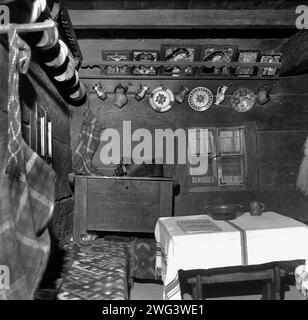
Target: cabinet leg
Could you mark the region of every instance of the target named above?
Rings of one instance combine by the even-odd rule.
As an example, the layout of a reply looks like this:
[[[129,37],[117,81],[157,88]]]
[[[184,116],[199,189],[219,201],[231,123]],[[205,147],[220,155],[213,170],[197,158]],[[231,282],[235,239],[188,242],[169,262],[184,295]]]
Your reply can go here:
[[[87,178],[77,177],[75,179],[75,193],[74,198],[73,233],[73,238],[75,242],[80,243],[81,241],[81,236],[82,234],[86,234],[87,230],[86,221],[87,199]]]

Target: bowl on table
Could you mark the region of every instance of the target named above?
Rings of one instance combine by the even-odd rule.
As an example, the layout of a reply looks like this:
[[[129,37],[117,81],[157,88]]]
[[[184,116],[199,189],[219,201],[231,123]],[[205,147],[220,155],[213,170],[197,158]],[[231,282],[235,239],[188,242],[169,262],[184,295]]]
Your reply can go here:
[[[243,214],[243,206],[236,204],[225,204],[223,205],[217,205],[207,206],[205,209],[205,213],[210,216],[215,220],[231,220],[235,219],[241,215]]]

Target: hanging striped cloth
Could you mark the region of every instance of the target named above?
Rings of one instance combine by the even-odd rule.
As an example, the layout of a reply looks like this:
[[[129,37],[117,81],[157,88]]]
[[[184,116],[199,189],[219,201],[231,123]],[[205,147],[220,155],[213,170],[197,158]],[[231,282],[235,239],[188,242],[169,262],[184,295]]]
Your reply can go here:
[[[59,32],[56,26],[51,30],[46,30],[42,32],[38,32],[36,35],[32,34],[29,36],[25,36],[26,40],[30,43],[31,47],[35,47],[47,73],[54,83],[61,94],[68,103],[75,106],[82,106],[87,100],[86,88],[79,79],[78,73],[75,67],[76,65],[74,58],[67,46],[59,37]],[[32,11],[29,22],[43,22],[47,20],[52,20],[48,7],[46,4],[46,0],[34,0],[32,8]]]

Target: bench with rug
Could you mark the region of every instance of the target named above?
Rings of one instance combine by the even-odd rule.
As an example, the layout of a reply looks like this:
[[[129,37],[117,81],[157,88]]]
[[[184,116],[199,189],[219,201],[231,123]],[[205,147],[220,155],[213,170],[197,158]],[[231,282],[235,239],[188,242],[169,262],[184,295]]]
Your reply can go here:
[[[63,271],[58,282],[57,298],[60,300],[128,300],[130,287],[130,270],[129,255],[126,246],[116,241],[104,241],[104,239],[99,239],[82,246],[78,246],[72,243],[65,248],[66,252],[64,259]]]

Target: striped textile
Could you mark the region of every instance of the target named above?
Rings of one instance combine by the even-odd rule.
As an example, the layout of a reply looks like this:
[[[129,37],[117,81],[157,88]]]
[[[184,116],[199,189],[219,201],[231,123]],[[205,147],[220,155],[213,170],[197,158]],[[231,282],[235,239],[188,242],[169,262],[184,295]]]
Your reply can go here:
[[[8,131],[7,136],[2,135],[0,142],[0,154],[5,155],[4,162],[0,161],[0,266],[4,266],[8,272],[8,287],[0,282],[0,299],[32,299],[35,291],[41,279],[47,263],[50,245],[49,234],[46,228],[53,214],[55,195],[55,173],[24,141],[21,135],[21,119],[18,89],[19,76],[18,63],[20,58],[19,45],[19,39],[15,31],[10,38],[10,59],[7,116],[8,122]]]
[[[76,63],[73,56],[64,42],[60,38],[58,28],[56,27],[52,30],[47,30],[40,32],[24,35],[23,37],[38,54],[47,74],[54,83],[58,90],[66,101],[73,106],[82,106],[86,101],[87,97],[86,88],[79,79],[77,70],[75,68]],[[52,20],[46,0],[32,0],[30,17],[28,17],[29,21],[23,21],[26,23],[42,22]]]
[[[163,243],[159,242],[156,242],[156,268],[157,276],[161,278],[165,284],[166,280],[166,276],[168,264],[167,253],[166,255],[165,249]],[[180,294],[180,291],[178,275],[177,273],[174,278],[165,286],[164,295],[164,300],[170,300],[175,296]]]
[[[92,175],[98,175],[102,174],[101,171],[92,164],[92,159],[100,143],[100,138],[102,130],[104,129],[102,124],[98,120],[92,113],[87,105],[85,111],[82,125],[77,146],[73,160],[73,171],[75,174]]]
[[[156,254],[157,260],[158,258],[160,262],[161,263],[156,266],[156,271],[158,275],[158,276],[162,278],[166,274],[167,266],[167,255],[165,251],[163,243],[159,242],[156,241]],[[165,281],[165,278],[162,279]]]

